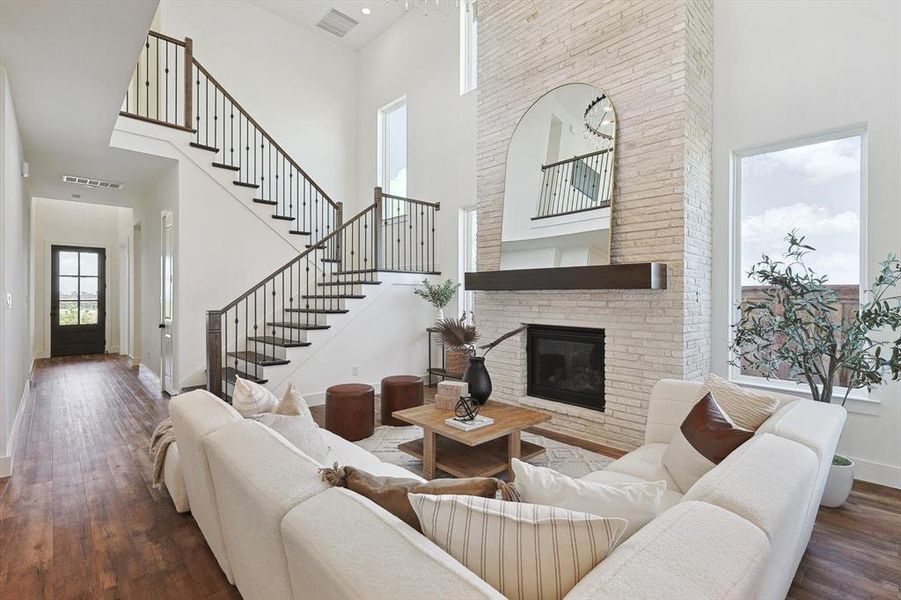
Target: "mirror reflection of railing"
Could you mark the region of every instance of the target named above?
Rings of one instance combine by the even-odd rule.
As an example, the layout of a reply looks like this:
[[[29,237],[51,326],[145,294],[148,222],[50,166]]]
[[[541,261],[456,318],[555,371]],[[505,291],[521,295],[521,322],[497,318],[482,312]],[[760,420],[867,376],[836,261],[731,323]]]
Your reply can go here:
[[[609,206],[612,187],[612,168],[613,148],[609,148],[582,155],[541,166],[543,176],[537,214],[533,220],[597,209]]]

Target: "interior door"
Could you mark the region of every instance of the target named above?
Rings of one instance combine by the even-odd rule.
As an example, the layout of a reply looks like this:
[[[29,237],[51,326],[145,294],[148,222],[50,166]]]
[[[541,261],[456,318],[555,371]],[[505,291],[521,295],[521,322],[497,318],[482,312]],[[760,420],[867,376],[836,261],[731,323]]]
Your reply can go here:
[[[51,249],[51,356],[65,356],[85,354],[103,354],[105,350],[106,286],[105,275],[105,250],[101,248],[62,246],[53,245]]]
[[[173,301],[174,295],[174,221],[172,212],[164,211],[161,215],[161,287],[161,317],[159,327],[161,331],[161,378],[163,391],[172,394],[176,393],[173,381],[174,321]]]

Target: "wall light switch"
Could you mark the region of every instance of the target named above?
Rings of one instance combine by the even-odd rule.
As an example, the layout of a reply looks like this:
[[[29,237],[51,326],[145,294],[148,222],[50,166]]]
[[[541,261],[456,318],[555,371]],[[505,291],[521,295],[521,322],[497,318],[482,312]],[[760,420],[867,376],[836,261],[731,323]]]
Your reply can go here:
[[[13,297],[12,293],[6,293],[6,302],[7,308],[12,308],[13,306]]]

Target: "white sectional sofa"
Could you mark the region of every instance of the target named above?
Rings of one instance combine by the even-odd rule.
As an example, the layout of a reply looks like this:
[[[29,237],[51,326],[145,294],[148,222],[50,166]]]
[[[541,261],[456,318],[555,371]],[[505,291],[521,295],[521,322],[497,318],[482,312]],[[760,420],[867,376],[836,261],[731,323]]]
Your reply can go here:
[[[339,488],[330,488],[319,479],[319,465],[269,428],[242,417],[228,405],[200,389],[172,399],[171,408],[192,513],[226,575],[247,600],[312,599],[503,598],[500,594],[423,536],[365,498]],[[585,479],[600,481],[666,480],[665,511],[619,547],[570,591],[566,598],[783,599],[808,542],[830,464],[846,415],[843,408],[782,396],[779,409],[752,438],[689,489],[681,491],[660,462],[664,450],[694,402],[700,384],[668,380],[657,383],[651,396],[645,445]],[[385,463],[353,444],[324,431],[331,449],[326,461],[349,464],[377,474],[419,478],[405,469]]]

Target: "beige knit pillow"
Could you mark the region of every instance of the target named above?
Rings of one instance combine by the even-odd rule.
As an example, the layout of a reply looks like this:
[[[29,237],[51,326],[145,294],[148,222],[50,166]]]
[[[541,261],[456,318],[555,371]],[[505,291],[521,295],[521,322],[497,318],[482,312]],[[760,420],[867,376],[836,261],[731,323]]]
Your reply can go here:
[[[729,382],[714,374],[709,374],[699,392],[695,401],[701,401],[709,392],[719,406],[738,427],[755,432],[775,411],[778,407],[780,402],[778,398],[768,394],[751,391]]]
[[[424,535],[508,598],[523,600],[553,600],[563,598],[576,583],[604,559],[626,529],[627,520],[618,518],[606,518],[554,507],[504,501],[473,496],[409,494],[408,498],[419,519]]]

